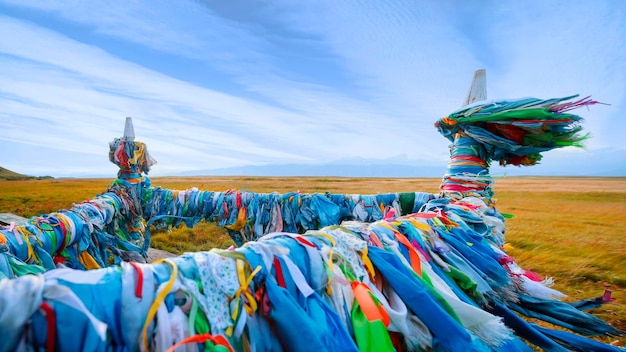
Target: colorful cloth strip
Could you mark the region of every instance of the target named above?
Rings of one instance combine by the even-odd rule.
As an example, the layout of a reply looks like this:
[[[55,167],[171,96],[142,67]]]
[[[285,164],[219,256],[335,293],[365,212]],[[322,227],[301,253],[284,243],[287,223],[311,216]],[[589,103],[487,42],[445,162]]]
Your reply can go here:
[[[23,348],[44,349],[52,343],[57,350],[165,350],[174,346],[194,352],[201,346],[211,350],[398,351],[432,350],[437,351],[526,351],[521,338],[552,350],[564,350],[577,343],[608,351],[624,351],[586,338],[580,334],[616,336],[622,333],[602,321],[554,298],[563,295],[538,282],[529,283],[524,278],[535,277],[518,268],[515,263],[501,248],[503,234],[500,215],[479,199],[472,197],[459,200],[440,199],[427,203],[423,212],[370,223],[352,222],[306,231],[303,235],[281,232],[269,234],[238,248],[185,254],[160,263],[123,265],[87,271],[62,269],[0,281],[0,330],[7,342],[0,351]],[[569,334],[528,324],[514,319],[511,310],[559,325],[570,330]]]
[[[435,125],[443,136],[454,142],[458,132],[462,132],[483,146],[487,155],[480,158],[484,160],[497,160],[503,165],[533,165],[541,160],[541,153],[550,150],[567,146],[581,147],[583,142],[589,135],[579,135],[582,129],[580,116],[568,113],[568,111],[585,106],[593,105],[599,103],[587,97],[576,101],[570,101],[579,96],[575,95],[568,97],[544,100],[533,98],[499,101],[481,101],[467,106],[437,121]]]

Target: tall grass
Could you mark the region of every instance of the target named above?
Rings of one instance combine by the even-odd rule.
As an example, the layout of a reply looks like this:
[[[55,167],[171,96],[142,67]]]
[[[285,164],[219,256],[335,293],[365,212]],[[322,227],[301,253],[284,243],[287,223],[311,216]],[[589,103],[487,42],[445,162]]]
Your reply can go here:
[[[514,218],[507,221],[507,241],[514,247],[508,252],[525,268],[556,279],[555,288],[571,296],[570,299],[576,299],[601,296],[605,288],[611,290],[616,301],[592,312],[622,330],[626,329],[626,241],[626,178],[510,178],[496,181],[497,208],[502,212],[515,214]]]
[[[94,197],[105,192],[108,186],[112,183],[113,179],[63,179],[41,180],[30,179],[32,180],[0,180],[0,213],[5,212],[13,213],[25,217],[29,217],[45,213],[49,213],[57,210],[70,208],[73,203],[79,203],[83,201]]]
[[[501,212],[513,214],[515,218],[507,220],[507,240],[513,247],[509,252],[521,266],[545,276],[553,276],[556,282],[555,288],[569,295],[571,300],[600,296],[606,288],[612,290],[617,302],[595,310],[594,314],[598,315],[620,329],[626,329],[626,208],[626,178],[552,178],[513,177],[495,180],[496,205]],[[358,193],[365,194],[414,191],[438,192],[439,179],[415,179],[287,177],[187,177],[183,178],[153,178],[151,184],[173,189],[184,189],[195,187],[205,190],[222,191],[229,189],[243,189],[256,192],[282,192],[298,190],[305,192]],[[66,179],[58,180],[0,181],[0,212],[10,212],[27,217],[71,207],[72,203],[83,201],[105,191],[113,179]],[[201,223],[193,229],[183,228],[153,232],[153,247],[181,254],[187,251],[207,250],[215,247],[224,248],[233,244],[225,231],[213,224]]]

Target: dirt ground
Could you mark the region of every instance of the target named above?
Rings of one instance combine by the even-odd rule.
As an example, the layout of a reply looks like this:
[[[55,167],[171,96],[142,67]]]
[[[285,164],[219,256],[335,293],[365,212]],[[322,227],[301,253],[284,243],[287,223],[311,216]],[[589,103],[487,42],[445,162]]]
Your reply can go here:
[[[151,248],[149,248],[148,253],[148,263],[151,263],[158,259],[170,258],[175,256],[175,254],[165,251],[157,249]]]

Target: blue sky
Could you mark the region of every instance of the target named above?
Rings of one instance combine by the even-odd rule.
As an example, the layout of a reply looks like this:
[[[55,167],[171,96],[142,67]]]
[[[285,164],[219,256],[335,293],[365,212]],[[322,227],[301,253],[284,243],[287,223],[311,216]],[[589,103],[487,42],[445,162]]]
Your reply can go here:
[[[460,107],[475,69],[487,68],[488,98],[555,97],[579,94],[610,104],[579,110],[592,137],[585,150],[565,149],[548,153],[542,164],[531,169],[492,167],[492,174],[617,174],[626,176],[626,29],[626,1],[620,1],[246,1],[0,1],[0,166],[25,174],[61,176],[116,175],[116,167],[108,161],[108,143],[122,134],[125,116],[133,117],[137,140],[144,141],[157,162],[150,175],[174,175],[184,171],[281,164],[293,167],[331,163],[401,164],[446,167],[449,143],[434,130],[433,122]]]

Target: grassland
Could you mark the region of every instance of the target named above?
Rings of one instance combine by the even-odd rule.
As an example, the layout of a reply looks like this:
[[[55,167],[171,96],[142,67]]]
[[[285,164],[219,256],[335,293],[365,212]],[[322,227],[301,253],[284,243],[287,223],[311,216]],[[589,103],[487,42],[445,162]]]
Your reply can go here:
[[[553,178],[511,177],[497,180],[495,188],[498,209],[502,212],[513,214],[515,218],[507,220],[507,240],[513,247],[509,252],[522,267],[556,279],[556,288],[569,295],[572,300],[600,296],[606,288],[612,290],[617,301],[593,312],[622,330],[626,330],[626,178]],[[166,188],[185,189],[194,186],[206,190],[242,189],[258,192],[286,191],[350,193],[375,193],[416,191],[437,192],[440,179],[394,179],[239,177],[188,177],[184,178],[153,178],[152,183]],[[27,217],[66,208],[104,191],[113,179],[64,179],[50,180],[0,181],[0,212],[10,212]],[[206,250],[215,247],[226,247],[232,243],[224,231],[210,224],[201,224],[192,230],[184,228],[154,234],[152,246],[179,254],[186,251]]]

